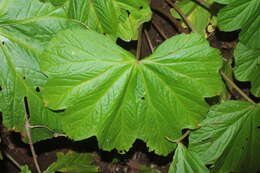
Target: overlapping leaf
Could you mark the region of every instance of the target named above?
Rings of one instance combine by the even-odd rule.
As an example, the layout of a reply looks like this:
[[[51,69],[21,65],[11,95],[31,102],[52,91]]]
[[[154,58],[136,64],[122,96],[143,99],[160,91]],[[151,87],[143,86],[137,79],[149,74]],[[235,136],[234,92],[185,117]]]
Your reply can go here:
[[[183,1],[179,1],[176,3],[176,7],[180,9],[184,14],[191,24],[195,30],[197,32],[203,35],[204,35],[207,25],[209,24],[211,15],[210,12],[205,9],[196,3],[192,1],[188,0],[181,0]],[[173,16],[179,19],[182,19],[180,15],[173,9],[171,9],[171,12]],[[210,4],[211,2],[212,4],[213,0],[206,0],[206,2]]]
[[[143,23],[150,20],[151,16],[151,11],[149,5],[148,0],[71,0],[68,9],[68,16],[74,19],[76,19],[84,23],[92,29],[101,33],[107,34],[114,38],[120,37],[121,39],[129,41],[137,39],[139,26]]]
[[[235,57],[235,75],[238,80],[243,81],[251,81],[252,89],[251,87],[251,92],[256,96],[260,97],[260,49],[251,49],[245,46],[244,44],[240,43],[239,43],[235,49],[234,55]]]
[[[253,105],[247,102],[233,101],[228,101],[214,107],[210,110],[207,118],[201,123],[201,128],[190,135],[190,145],[189,149],[192,151],[197,152],[205,164],[214,164],[214,172],[236,172],[240,173],[251,172],[257,172],[260,168],[259,164],[260,156],[260,152],[259,148],[260,144],[260,105]]]
[[[63,129],[68,136],[76,140],[81,140],[96,135],[102,148],[108,150],[115,148],[122,150],[128,150],[137,137],[146,141],[150,149],[165,155],[175,147],[165,140],[165,136],[176,138],[181,137],[181,128],[194,128],[203,118],[209,107],[203,98],[216,95],[222,90],[222,84],[218,72],[222,63],[217,50],[210,48],[207,42],[197,34],[185,35],[180,35],[168,40],[163,44],[149,57],[141,61],[136,60],[134,56],[121,48],[105,37],[92,31],[76,30],[68,30],[58,34],[50,43],[42,58],[42,70],[48,77],[48,81],[43,91],[45,104],[50,108],[56,110],[65,109],[63,120]]]
[[[94,159],[92,155],[91,154],[83,153],[68,152],[67,154],[59,153],[57,155],[57,161],[51,164],[46,171],[43,172],[46,173],[54,173],[58,171],[58,172],[67,173],[95,173],[99,172],[99,171],[98,167],[93,165],[93,161]]]
[[[175,152],[174,157],[169,170],[169,173],[209,173],[209,171],[196,153],[189,151],[184,145],[180,143],[177,148]]]
[[[260,48],[260,29],[259,31],[260,25],[260,1],[258,0],[238,0],[234,1],[231,1],[225,8],[221,9],[218,15],[218,23],[221,30],[226,31],[233,31],[235,30],[242,29],[242,30],[239,37],[240,41],[247,46],[253,48]]]
[[[37,125],[46,125],[54,129],[59,129],[59,122],[54,114],[50,111],[44,108],[42,102],[41,97],[34,90],[45,82],[46,77],[40,71],[38,61],[38,57],[43,50],[47,42],[51,39],[54,34],[63,29],[76,27],[80,28],[84,26],[68,19],[60,17],[64,13],[49,3],[42,3],[37,0],[4,0],[1,7],[0,30],[1,47],[0,50],[0,85],[1,89],[0,94],[0,111],[3,112],[3,122],[5,126],[14,130],[22,131],[24,126],[25,110],[24,99],[27,98],[29,106],[29,111],[31,115],[31,123]],[[48,137],[53,133],[45,129],[33,129],[32,134],[39,133],[33,136],[34,140],[37,140]]]

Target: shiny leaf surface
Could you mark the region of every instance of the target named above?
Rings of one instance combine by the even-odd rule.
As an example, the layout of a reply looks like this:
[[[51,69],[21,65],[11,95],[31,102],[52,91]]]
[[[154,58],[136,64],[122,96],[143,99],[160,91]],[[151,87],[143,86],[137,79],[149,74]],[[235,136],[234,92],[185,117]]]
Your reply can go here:
[[[49,108],[56,110],[66,109],[63,118],[63,129],[68,136],[76,140],[81,140],[93,136],[97,136],[100,146],[107,151],[116,148],[120,150],[128,150],[137,138],[142,139],[147,142],[149,149],[165,155],[175,147],[163,138],[166,136],[176,138],[181,137],[181,128],[196,128],[198,123],[203,119],[208,107],[203,97],[215,96],[222,91],[222,85],[218,71],[222,63],[217,50],[210,48],[206,40],[197,34],[185,35],[179,35],[168,40],[158,47],[151,56],[141,61],[137,61],[133,55],[116,45],[104,36],[91,31],[77,30],[68,30],[58,34],[50,43],[41,60],[42,70],[48,77],[48,81],[43,90],[44,101]]]

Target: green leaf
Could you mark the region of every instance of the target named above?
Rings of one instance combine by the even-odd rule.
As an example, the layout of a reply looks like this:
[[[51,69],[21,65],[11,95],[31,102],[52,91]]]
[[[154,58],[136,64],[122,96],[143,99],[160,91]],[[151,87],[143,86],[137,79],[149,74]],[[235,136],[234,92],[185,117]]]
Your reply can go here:
[[[209,24],[211,15],[210,12],[205,9],[196,3],[192,1],[188,0],[184,0],[180,1],[177,1],[176,3],[176,7],[180,9],[184,14],[191,24],[195,30],[197,32],[203,35],[205,34],[205,30],[208,25]],[[181,16],[173,9],[171,9],[171,14],[175,17],[182,20]],[[205,2],[209,3],[209,4],[213,2],[213,0],[206,0]]]
[[[83,28],[82,25],[68,19],[60,17],[60,13],[56,12],[56,8],[52,7],[49,3],[43,3],[37,0],[5,0],[3,2],[5,6],[3,15],[1,15],[0,22],[0,39],[1,43],[0,48],[0,85],[1,89],[0,94],[0,111],[3,112],[3,123],[6,127],[14,130],[23,132],[25,116],[24,99],[26,96],[29,106],[29,110],[31,117],[29,122],[33,125],[45,125],[53,129],[60,129],[60,125],[59,118],[55,114],[44,107],[40,94],[35,91],[37,87],[41,87],[46,82],[46,76],[40,72],[38,60],[39,55],[42,53],[47,42],[59,31],[68,28]],[[33,140],[37,141],[48,137],[52,137],[53,132],[43,128],[32,129],[33,136]]]
[[[65,11],[61,8],[57,8],[55,7],[50,3],[43,3],[38,0],[2,0],[0,7],[0,22],[6,22],[8,23],[13,20],[26,20],[33,19],[38,17],[47,16],[61,16],[65,15]]]
[[[213,0],[216,2],[222,4],[229,4],[234,1],[237,1],[235,0]]]
[[[162,173],[158,170],[153,168],[151,168],[147,166],[141,165],[137,172],[135,173]]]
[[[251,91],[254,95],[260,97],[260,49],[251,49],[247,47],[241,43],[239,43],[235,49],[234,53],[235,59],[235,76],[238,80],[243,81],[251,81],[252,86]]]
[[[42,70],[48,77],[48,81],[43,90],[44,101],[48,107],[55,110],[66,109],[63,118],[63,129],[70,138],[80,140],[93,136],[97,136],[100,146],[107,151],[116,148],[120,150],[128,150],[134,141],[138,138],[147,142],[149,149],[165,155],[176,147],[165,140],[165,136],[176,138],[181,137],[181,128],[196,128],[198,123],[203,119],[209,107],[203,98],[217,95],[223,88],[218,71],[222,64],[219,53],[216,49],[210,48],[206,40],[197,34],[186,35],[182,34],[165,41],[151,56],[141,61],[136,60],[133,55],[119,47],[114,42],[95,32],[82,30],[67,30],[58,34],[50,43],[42,58]]]
[[[236,0],[238,1],[233,1],[226,7],[220,10],[219,14],[218,15],[218,23],[221,30],[226,31],[232,31],[240,29],[242,29],[239,39],[240,39],[242,43],[253,48],[260,48],[260,33],[259,29],[260,25],[260,1],[258,0]]]
[[[192,151],[197,152],[205,164],[214,164],[214,171],[243,173],[248,172],[257,172],[260,168],[259,164],[260,158],[260,152],[259,148],[260,144],[260,105],[252,105],[248,102],[234,101],[228,101],[216,106],[212,107],[206,119],[201,124],[201,128],[193,133],[191,133],[190,140],[190,145],[189,149]]]
[[[68,9],[68,16],[71,18],[76,19],[86,24],[90,28],[98,32],[110,35],[110,37],[115,38],[119,37],[124,40],[128,41],[132,40],[136,40],[138,36],[138,29],[141,24],[145,22],[150,20],[152,14],[147,0],[71,0]]]
[[[65,154],[61,153],[57,153],[57,161],[51,164],[46,171],[43,172],[46,173],[55,173],[56,171],[64,173],[95,173],[99,172],[99,168],[96,166],[92,165],[92,164],[94,160],[93,156],[91,154],[83,153],[82,154],[74,152],[69,152]]]
[[[188,150],[183,144],[179,143],[174,155],[174,157],[169,170],[169,173],[209,173],[209,171],[196,153]]]
[[[23,165],[25,166],[21,166],[20,169],[21,169],[20,173],[31,173],[31,172],[27,165]]]

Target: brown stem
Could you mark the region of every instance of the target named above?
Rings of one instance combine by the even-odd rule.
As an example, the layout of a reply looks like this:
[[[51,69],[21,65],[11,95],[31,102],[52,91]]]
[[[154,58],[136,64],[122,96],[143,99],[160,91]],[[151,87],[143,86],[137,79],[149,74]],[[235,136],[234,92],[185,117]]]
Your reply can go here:
[[[151,52],[155,51],[154,50],[154,47],[153,46],[150,38],[148,33],[146,29],[144,29],[144,33],[149,46]]]
[[[192,32],[195,32],[195,30],[189,21],[181,10],[175,6],[175,4],[170,0],[166,0],[166,1],[170,6],[176,10],[176,11],[181,17],[185,23],[190,29]]]
[[[189,130],[187,130],[180,138],[176,139],[175,140],[168,137],[165,137],[167,140],[173,143],[180,143],[189,135],[191,131]]]
[[[179,21],[178,21],[170,14],[166,12],[166,11],[154,6],[151,6],[152,10],[156,12],[161,14],[168,19],[177,30],[178,33],[186,33],[186,31],[180,24],[179,26]]]
[[[161,28],[160,28],[158,24],[157,24],[153,21],[152,20],[152,24],[154,27],[163,38],[164,39],[166,40],[168,38]]]
[[[21,166],[13,157],[6,152],[4,151],[1,152],[15,165],[20,171],[22,169],[20,168]]]
[[[25,114],[24,112],[25,118],[25,128],[29,143],[30,148],[33,158],[34,163],[37,171],[39,173],[41,173],[40,167],[38,162],[37,159],[37,155],[34,148],[31,134],[31,130],[30,126],[31,128],[29,121],[29,116],[26,109],[26,105],[27,103],[25,99],[24,101],[24,110]]]
[[[220,71],[221,74],[225,81],[229,83],[238,93],[248,101],[253,104],[256,104],[253,100],[242,91],[230,78],[222,71]]]
[[[142,42],[142,37],[143,25],[141,25],[139,29],[139,33],[138,37],[137,46],[136,56],[139,61],[141,59],[140,54],[141,54]]]
[[[32,127],[32,125],[28,128],[43,128],[47,129],[52,132],[54,137],[56,138],[57,137],[66,137],[66,135],[58,133],[55,132],[55,131],[48,127],[43,125],[33,125]]]

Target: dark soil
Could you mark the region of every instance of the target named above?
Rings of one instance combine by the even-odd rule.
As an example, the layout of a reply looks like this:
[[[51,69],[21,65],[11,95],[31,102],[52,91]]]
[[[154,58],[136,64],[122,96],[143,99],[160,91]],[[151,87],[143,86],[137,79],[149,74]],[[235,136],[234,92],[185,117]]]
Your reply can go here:
[[[109,152],[100,150],[98,147],[97,141],[95,137],[79,142],[74,142],[64,137],[59,137],[35,143],[35,148],[38,155],[38,159],[40,164],[41,170],[45,170],[50,164],[56,160],[56,152],[65,152],[69,150],[72,150],[85,153],[86,152],[95,154],[95,161],[93,163],[101,167],[103,173],[133,173],[137,171],[142,164],[159,170],[163,173],[167,173],[171,159],[172,161],[173,152],[166,157],[162,157],[148,151],[148,150],[144,142],[137,140],[133,145],[129,152],[125,154],[120,154],[115,150]],[[143,30],[147,31],[152,44],[155,48],[165,40],[163,36],[158,31],[154,26],[155,23],[160,29],[168,38],[180,33],[188,33],[189,31],[181,27],[180,22],[170,16],[169,11],[170,7],[161,0],[152,0],[151,6],[154,13],[151,22],[144,24]],[[0,149],[8,153],[22,165],[27,164],[35,173],[36,171],[28,145],[22,142],[20,135],[18,133],[7,131],[1,126],[1,137],[2,141]],[[221,32],[217,30],[209,35],[208,39],[212,47],[218,48],[221,52],[225,60],[232,59],[233,50],[236,44],[239,31],[237,32],[227,33]],[[20,171],[4,156],[3,160],[0,163],[0,173],[17,173]],[[137,41],[127,42],[118,39],[118,44],[135,55],[136,49]],[[142,41],[141,58],[151,55],[151,51],[149,47],[147,38],[144,33],[142,36]],[[249,83],[237,83],[246,93],[248,93]],[[241,99],[239,95],[234,91],[231,91],[232,95],[231,98],[236,99]],[[258,101],[255,97],[251,97]]]

